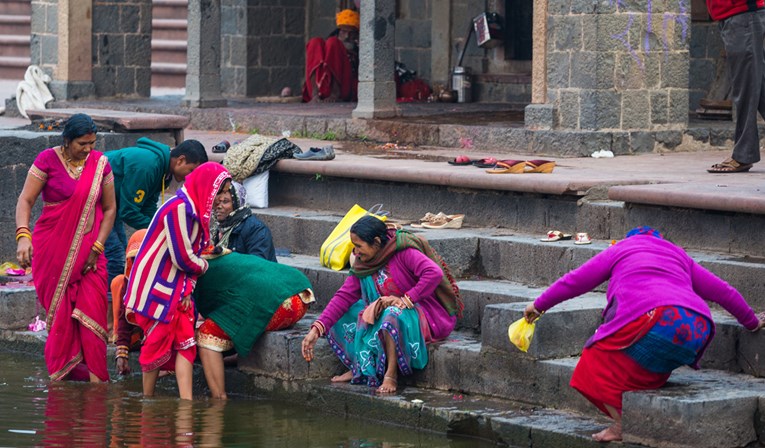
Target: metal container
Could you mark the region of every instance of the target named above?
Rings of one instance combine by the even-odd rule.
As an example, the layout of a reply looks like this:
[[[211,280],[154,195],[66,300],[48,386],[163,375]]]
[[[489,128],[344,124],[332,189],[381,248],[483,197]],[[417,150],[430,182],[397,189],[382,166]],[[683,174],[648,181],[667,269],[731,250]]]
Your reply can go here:
[[[470,71],[468,67],[455,66],[452,77],[452,89],[457,92],[457,102],[462,103],[467,103],[472,101],[472,85]]]

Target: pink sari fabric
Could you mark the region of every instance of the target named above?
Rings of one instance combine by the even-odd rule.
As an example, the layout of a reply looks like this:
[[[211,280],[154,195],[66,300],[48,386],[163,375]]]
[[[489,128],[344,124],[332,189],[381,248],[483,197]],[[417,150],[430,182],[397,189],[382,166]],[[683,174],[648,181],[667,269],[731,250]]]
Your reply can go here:
[[[107,320],[106,277],[106,258],[102,255],[98,258],[96,272],[81,273],[97,237],[103,218],[101,203],[102,183],[109,169],[106,159],[100,152],[92,151],[71,196],[59,202],[46,203],[33,231],[34,254],[32,264],[34,283],[38,298],[47,313],[48,336],[44,353],[50,377],[55,381],[67,379],[88,380],[90,372],[104,382],[109,380],[106,362]],[[59,175],[53,170],[38,166],[37,161],[30,172],[47,172],[46,187],[54,184],[50,175]],[[86,233],[88,223],[92,218],[93,222],[91,229]]]

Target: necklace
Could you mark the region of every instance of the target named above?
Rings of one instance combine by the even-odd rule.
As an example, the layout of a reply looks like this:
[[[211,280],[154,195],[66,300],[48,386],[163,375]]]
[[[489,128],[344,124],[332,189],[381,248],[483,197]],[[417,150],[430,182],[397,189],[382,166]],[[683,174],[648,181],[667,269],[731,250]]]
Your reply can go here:
[[[87,155],[85,159],[74,161],[69,157],[67,157],[62,146],[60,149],[61,155],[65,162],[65,166],[67,170],[75,179],[79,179],[84,167],[87,157]]]

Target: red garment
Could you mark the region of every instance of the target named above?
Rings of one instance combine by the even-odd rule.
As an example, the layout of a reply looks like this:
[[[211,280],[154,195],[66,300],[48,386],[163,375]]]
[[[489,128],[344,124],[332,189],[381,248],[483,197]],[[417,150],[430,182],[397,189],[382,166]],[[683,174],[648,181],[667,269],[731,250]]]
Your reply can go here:
[[[650,330],[661,313],[644,314],[609,337],[599,341],[590,347],[584,349],[569,384],[608,416],[611,417],[603,404],[607,404],[617,410],[620,415],[622,411],[622,394],[627,391],[646,390],[657,389],[664,385],[670,376],[670,373],[660,374],[648,371],[622,351],[642,337]]]
[[[707,8],[709,13],[713,20],[718,21],[742,13],[749,11],[754,11],[760,9],[765,8],[765,0],[706,0]]]
[[[103,218],[101,203],[101,194],[105,176],[109,173],[107,160],[100,152],[92,151],[86,161],[81,175],[70,197],[60,202],[45,204],[41,215],[35,225],[32,244],[35,250],[32,265],[35,287],[38,298],[47,313],[48,337],[45,346],[45,358],[50,378],[55,381],[66,379],[76,370],[76,379],[88,380],[88,371],[104,382],[109,379],[106,363],[106,347],[107,337],[106,260],[103,255],[99,256],[96,269],[83,275],[82,271],[98,235]],[[86,233],[87,224],[92,219],[92,228]],[[44,168],[37,166],[38,172],[46,172]],[[83,362],[87,368],[76,369]]]
[[[140,326],[146,336],[140,353],[139,360],[143,373],[159,369],[169,371],[175,371],[175,361],[178,354],[184,357],[192,364],[196,358],[195,325],[195,317],[193,301],[187,310],[176,309],[169,323],[165,323],[145,317],[137,313],[134,314],[136,324]]]
[[[333,82],[339,87],[339,96],[338,101],[357,101],[358,75],[355,68],[351,62],[348,52],[342,42],[336,37],[330,37],[325,40],[318,38],[313,38],[306,44],[306,64],[305,81],[302,94],[304,102],[309,102],[317,94],[319,99],[326,99],[331,95]],[[313,81],[318,86],[318,92],[313,91]]]

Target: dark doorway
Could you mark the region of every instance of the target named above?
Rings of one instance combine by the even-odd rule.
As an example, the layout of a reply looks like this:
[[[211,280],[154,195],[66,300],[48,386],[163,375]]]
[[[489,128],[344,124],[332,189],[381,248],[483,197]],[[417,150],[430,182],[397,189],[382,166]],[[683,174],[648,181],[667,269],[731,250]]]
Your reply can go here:
[[[532,60],[532,36],[533,0],[505,0],[505,60]]]

